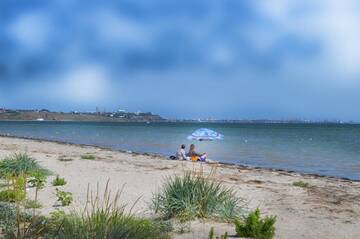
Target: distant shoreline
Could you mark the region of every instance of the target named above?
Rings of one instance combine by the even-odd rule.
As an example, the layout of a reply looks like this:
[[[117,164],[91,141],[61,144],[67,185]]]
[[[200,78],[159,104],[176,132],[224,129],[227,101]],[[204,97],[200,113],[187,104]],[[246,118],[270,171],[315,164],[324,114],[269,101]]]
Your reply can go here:
[[[81,120],[44,120],[38,121],[40,120],[16,119],[0,119],[0,122],[40,122],[38,123],[45,122],[59,122],[59,123],[63,122],[86,123],[180,123],[199,124],[203,123],[216,124],[252,124],[257,125],[255,124],[287,125],[285,124],[293,125],[297,124],[312,125],[360,125],[360,122],[346,122],[338,123],[340,122],[317,121],[310,122],[300,121],[274,121],[268,120],[270,121],[246,120],[227,120],[207,121],[185,120],[168,120],[166,119],[154,121],[140,120]]]
[[[84,147],[90,147],[117,152],[134,155],[138,155],[156,157],[165,159],[168,157],[165,155],[156,153],[140,152],[122,149],[116,149],[109,147],[92,144],[73,143],[71,142],[58,140],[46,139],[31,137],[21,136],[17,136],[9,134],[1,134],[0,132],[0,137],[7,138],[30,140],[38,142],[45,142],[56,143],[64,145],[68,145]],[[289,174],[296,174],[302,176],[308,176],[316,178],[326,178],[340,180],[356,182],[360,182],[360,179],[353,179],[345,177],[325,175],[314,173],[307,173],[299,171],[293,170],[289,170],[276,168],[266,167],[253,166],[242,164],[223,162],[218,162],[219,165],[233,167],[238,167],[239,169],[260,170],[268,171],[273,172],[281,172]]]

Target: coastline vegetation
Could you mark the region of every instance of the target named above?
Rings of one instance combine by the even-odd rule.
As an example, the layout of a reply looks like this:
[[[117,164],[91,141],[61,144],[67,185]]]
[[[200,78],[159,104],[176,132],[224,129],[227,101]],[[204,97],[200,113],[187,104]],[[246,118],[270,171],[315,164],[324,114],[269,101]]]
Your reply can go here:
[[[95,160],[96,158],[94,155],[90,154],[84,154],[86,155],[82,155],[81,158],[82,159],[91,160]]]
[[[235,229],[238,237],[243,237],[261,239],[271,239],[274,237],[275,233],[275,229],[274,225],[276,221],[276,217],[272,216],[266,216],[265,218],[261,218],[260,214],[260,210],[258,208],[252,212],[250,212],[248,216],[243,221],[237,220],[235,220]]]
[[[152,204],[151,208],[163,218],[166,219],[176,218],[182,222],[197,219],[207,218],[222,221],[231,221],[241,216],[244,211],[243,205],[241,205],[242,199],[238,197],[232,189],[226,187],[219,182],[212,179],[210,174],[209,177],[205,177],[202,173],[198,174],[191,172],[187,172],[182,176],[176,176],[167,178],[161,190],[153,195]]]
[[[112,196],[107,183],[104,193],[100,193],[98,187],[96,193],[92,193],[88,188],[86,204],[82,210],[73,210],[69,212],[58,209],[52,212],[50,217],[41,216],[37,211],[42,206],[38,199],[39,192],[45,187],[50,171],[40,166],[37,161],[26,154],[15,154],[0,160],[0,179],[6,182],[5,186],[0,189],[0,237],[19,239],[32,238],[36,239],[45,238],[59,239],[72,238],[86,239],[95,238],[106,238],[165,239],[170,238],[170,232],[176,232],[171,222],[178,221],[183,228],[178,232],[188,232],[190,228],[190,221],[197,219],[209,219],[234,223],[236,228],[237,236],[244,236],[262,239],[269,239],[273,238],[275,231],[274,225],[277,218],[273,217],[261,218],[258,209],[245,217],[245,207],[242,199],[236,195],[235,191],[212,178],[212,172],[207,177],[201,172],[186,172],[182,175],[168,178],[158,193],[154,193],[151,204],[151,208],[155,214],[160,217],[154,219],[138,217],[130,211],[125,211],[125,204],[119,203],[120,192]],[[56,187],[55,192],[57,200],[62,206],[69,206],[73,201],[73,193],[60,190]],[[51,184],[55,186],[61,186],[67,183],[65,179],[57,175]],[[209,233],[209,239],[225,239],[229,237],[227,233],[216,237],[213,227]],[[30,187],[34,188],[34,198],[29,198],[26,191]],[[92,155],[86,156],[91,158],[96,158]]]
[[[67,184],[66,180],[63,178],[61,178],[58,174],[55,179],[52,181],[52,185],[55,186],[62,186]]]
[[[293,182],[292,185],[298,187],[306,188],[309,187],[309,183],[302,181],[295,181],[297,182]]]

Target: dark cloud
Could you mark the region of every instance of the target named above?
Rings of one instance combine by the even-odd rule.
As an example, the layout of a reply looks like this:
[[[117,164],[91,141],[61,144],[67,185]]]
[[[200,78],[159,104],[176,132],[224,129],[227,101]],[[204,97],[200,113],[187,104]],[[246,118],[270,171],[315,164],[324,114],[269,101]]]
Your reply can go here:
[[[360,120],[360,114],[350,109],[354,102],[360,102],[357,92],[360,88],[360,71],[358,66],[360,62],[358,42],[360,31],[356,29],[360,11],[355,1],[331,2],[323,1],[239,1],[235,0],[217,1],[165,1],[161,0],[141,1],[128,0],[116,1],[71,1],[65,0],[47,1],[18,1],[2,0],[0,4],[0,103],[7,107],[26,108],[51,108],[64,110],[93,109],[96,105],[112,109],[119,107],[131,110],[157,111],[165,116],[178,117],[196,117],[207,116],[239,118],[277,118],[296,117],[354,119]],[[67,93],[58,94],[62,90]]]

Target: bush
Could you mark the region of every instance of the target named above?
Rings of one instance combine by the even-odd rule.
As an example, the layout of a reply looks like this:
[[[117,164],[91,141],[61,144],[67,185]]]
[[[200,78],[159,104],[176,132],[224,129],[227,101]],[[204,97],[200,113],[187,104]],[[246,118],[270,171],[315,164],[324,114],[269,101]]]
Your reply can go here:
[[[33,159],[25,153],[18,153],[4,159],[0,161],[0,177],[13,176],[25,175],[30,176],[36,173],[43,173],[41,174],[46,175],[50,174],[50,172],[42,167]]]
[[[54,180],[53,179],[52,185],[55,186],[62,186],[67,184],[66,180],[64,178],[60,178],[58,174]]]
[[[244,222],[240,222],[239,220],[235,220],[235,229],[238,237],[249,237],[259,239],[271,239],[274,237],[275,233],[275,229],[274,225],[276,221],[276,217],[272,216],[268,217],[268,216],[263,219],[261,219],[260,214],[260,210],[257,208],[255,211],[251,212],[245,220]]]
[[[63,211],[58,211],[53,213],[49,224],[51,228],[49,232],[48,238],[61,239],[73,238],[82,239],[104,238],[111,239],[115,239],[119,238],[130,239],[134,238],[139,239],[162,239],[169,238],[166,233],[162,232],[162,228],[159,224],[147,219],[138,218],[124,211],[124,206],[118,206],[119,193],[117,193],[113,200],[106,186],[106,190],[101,201],[98,192],[94,195],[89,196],[89,192],[87,203],[81,212],[74,211],[66,215]]]
[[[56,188],[56,193],[57,199],[61,204],[63,206],[67,206],[71,204],[73,200],[72,193],[68,192],[62,191]]]
[[[0,202],[0,232],[3,230],[5,233],[16,229],[16,210],[14,205],[9,203]],[[1,232],[0,235],[1,237]]]
[[[1,191],[0,194],[0,202],[15,202],[16,200],[16,192],[14,190],[8,189],[7,190]]]
[[[294,181],[292,185],[295,186],[305,188],[309,186],[309,184],[305,182],[301,181],[296,181],[295,183]]]
[[[81,158],[83,159],[90,160],[94,160],[96,157],[95,156],[90,154],[85,154],[87,155],[82,155]]]
[[[231,220],[237,218],[242,212],[242,207],[238,204],[242,201],[235,194],[233,190],[225,187],[220,183],[205,177],[196,175],[188,172],[182,176],[177,176],[170,178],[168,178],[165,184],[161,189],[160,193],[154,194],[152,201],[152,208],[163,217],[166,219],[175,218],[185,221],[197,218],[211,218],[221,220]]]
[[[26,200],[24,205],[25,209],[37,209],[42,208],[42,204],[40,202],[33,200]]]

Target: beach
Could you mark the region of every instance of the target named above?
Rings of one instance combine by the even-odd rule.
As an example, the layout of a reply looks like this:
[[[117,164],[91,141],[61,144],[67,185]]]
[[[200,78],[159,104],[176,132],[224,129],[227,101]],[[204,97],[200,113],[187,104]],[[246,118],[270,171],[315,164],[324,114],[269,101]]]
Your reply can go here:
[[[68,183],[61,189],[73,193],[74,203],[65,210],[80,209],[86,204],[88,186],[95,191],[98,184],[100,189],[104,189],[107,181],[112,192],[122,189],[121,202],[127,204],[129,209],[136,203],[132,211],[141,216],[152,217],[152,212],[148,209],[153,193],[159,189],[168,176],[180,175],[189,170],[196,171],[204,170],[204,174],[213,173],[216,180],[222,181],[225,185],[234,189],[238,195],[245,200],[249,211],[259,207],[265,215],[273,215],[277,216],[276,229],[276,238],[360,238],[360,182],[339,178],[321,176],[276,170],[255,168],[226,164],[209,164],[167,160],[163,157],[158,155],[134,153],[93,146],[88,146],[2,136],[0,140],[0,158],[19,152],[26,152],[43,166],[54,173],[48,178],[46,186],[39,194],[39,199],[43,206],[40,213],[48,214],[56,208],[55,188],[51,186],[51,182],[57,174],[65,178]],[[218,233],[227,231],[231,235],[235,233],[233,225],[206,220],[191,222],[191,232],[182,234],[175,234],[173,238],[207,238],[210,228],[214,227]],[[292,184],[297,181],[302,181],[308,183],[309,187],[297,187]],[[91,155],[96,156],[94,160],[81,159],[83,155]],[[34,190],[29,188],[29,195],[33,194]],[[71,161],[64,161],[58,159],[67,159]]]

